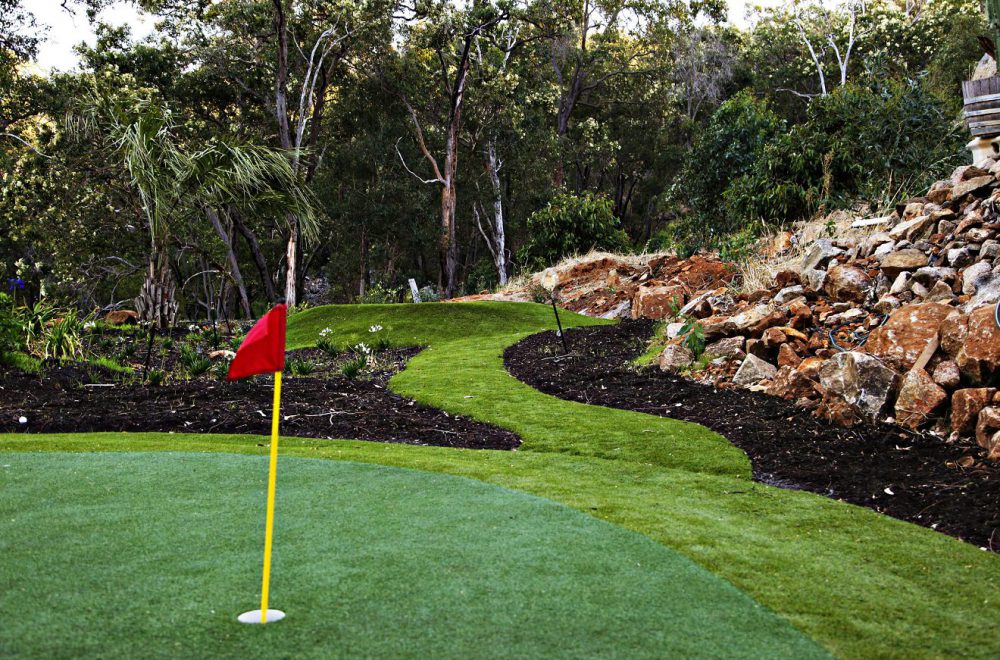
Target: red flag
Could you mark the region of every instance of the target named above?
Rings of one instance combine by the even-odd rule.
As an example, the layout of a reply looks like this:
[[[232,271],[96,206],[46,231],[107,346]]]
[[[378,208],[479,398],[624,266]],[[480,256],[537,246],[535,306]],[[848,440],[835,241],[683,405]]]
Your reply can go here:
[[[259,320],[247,334],[229,368],[228,377],[229,381],[245,378],[253,375],[283,371],[285,363],[286,329],[286,317],[287,309],[285,304],[279,304]]]

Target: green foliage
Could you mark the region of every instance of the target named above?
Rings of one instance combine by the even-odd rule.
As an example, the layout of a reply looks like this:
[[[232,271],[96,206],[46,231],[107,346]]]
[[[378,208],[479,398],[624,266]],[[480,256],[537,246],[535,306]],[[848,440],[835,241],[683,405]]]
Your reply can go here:
[[[148,384],[155,387],[163,384],[167,380],[167,375],[165,371],[157,369],[152,369],[146,375],[146,380]]]
[[[0,352],[0,365],[6,366],[29,375],[37,375],[41,373],[41,361],[35,357],[19,351],[14,351],[10,352]]]
[[[364,295],[358,297],[356,301],[359,304],[389,304],[399,302],[401,297],[402,289],[388,286],[380,282],[376,282],[367,288]]]
[[[16,316],[11,298],[5,293],[0,293],[0,355],[22,349],[26,345],[22,320]]]
[[[87,362],[88,365],[98,367],[119,374],[129,374],[133,373],[133,369],[130,367],[124,366],[114,359],[107,357],[92,357]]]
[[[605,197],[586,192],[581,195],[560,193],[544,208],[537,211],[529,217],[527,223],[528,241],[518,254],[522,266],[534,270],[551,266],[566,257],[585,253],[595,249],[621,252],[629,250],[629,240],[613,212],[611,201]]]
[[[901,198],[921,191],[965,160],[963,127],[957,126],[940,101],[916,81],[873,81],[869,84],[841,86],[829,95],[815,100],[810,106],[808,120],[769,142],[750,171],[736,180],[724,193],[725,209],[742,221],[755,220],[770,224],[786,223],[822,210],[851,206],[861,199],[875,208],[885,208]]]
[[[332,358],[336,357],[340,354],[341,350],[334,340],[332,335],[332,331],[328,329],[324,329],[320,334],[316,342],[316,347],[325,352],[328,356]]]
[[[366,370],[368,361],[366,356],[362,355],[358,355],[344,363],[341,368],[341,374],[346,378],[350,380],[355,380]]]
[[[294,358],[288,361],[287,370],[292,376],[308,376],[314,373],[317,367],[316,363],[309,360]]]
[[[81,325],[79,320],[74,314],[68,313],[63,317],[53,321],[44,329],[42,346],[43,354],[46,359],[52,358],[61,361],[67,361],[79,358],[83,352],[83,344],[81,340]]]
[[[211,368],[212,364],[211,360],[191,344],[183,343],[180,348],[179,361],[187,373],[192,377],[197,377],[205,373]]]
[[[692,352],[696,358],[700,357],[704,352],[705,348],[705,340],[704,327],[695,317],[687,317],[680,331],[680,337],[682,337],[682,345]]]

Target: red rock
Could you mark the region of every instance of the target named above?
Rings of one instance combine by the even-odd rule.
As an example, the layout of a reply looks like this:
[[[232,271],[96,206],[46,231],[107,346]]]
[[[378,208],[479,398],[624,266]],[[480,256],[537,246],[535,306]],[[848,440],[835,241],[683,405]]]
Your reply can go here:
[[[841,265],[834,267],[828,271],[823,287],[833,300],[842,301],[860,302],[864,300],[872,283],[871,279],[864,270],[854,266]]]
[[[947,401],[948,397],[944,389],[937,385],[929,374],[924,369],[913,369],[904,376],[895,406],[896,421],[902,426],[916,430],[930,421],[932,414],[936,411]]]
[[[963,436],[971,434],[975,427],[979,413],[989,405],[995,392],[992,388],[968,388],[958,390],[953,394],[951,404],[951,425],[952,431]]]
[[[1000,370],[1000,328],[996,325],[993,306],[977,308],[968,315],[967,333],[955,360],[963,376],[974,384],[988,383]]]
[[[932,377],[935,383],[944,388],[949,390],[954,389],[960,384],[960,372],[956,363],[950,360],[944,360],[938,364],[933,371]]]
[[[104,320],[107,324],[115,326],[138,322],[138,315],[136,311],[130,310],[116,310],[108,313],[104,318]]]
[[[644,318],[654,320],[660,320],[674,316],[677,310],[684,306],[686,300],[684,286],[675,284],[659,285],[654,284],[640,287],[636,292],[632,302],[631,313],[633,319]]]
[[[788,338],[785,333],[775,326],[767,329],[763,334],[762,339],[766,348],[770,349],[774,349],[788,342]]]
[[[924,303],[907,305],[893,312],[886,323],[872,332],[865,347],[868,353],[884,360],[886,364],[900,372],[909,371],[929,343],[936,339],[942,323],[955,310],[951,306],[940,303]]]
[[[779,368],[790,367],[796,368],[801,364],[802,359],[795,351],[790,344],[785,343],[780,346],[778,352],[777,361]]]
[[[791,400],[795,400],[815,396],[816,392],[815,383],[804,374],[798,371],[793,366],[784,366],[779,369],[773,377],[771,384],[766,390],[767,394]]]
[[[786,270],[778,272],[775,278],[776,285],[779,289],[783,289],[787,287],[801,284],[801,280],[798,272],[793,270]]]
[[[978,445],[992,452],[996,449],[992,442],[995,435],[1000,428],[1000,408],[996,407],[988,407],[981,410],[977,418],[976,431],[976,439]]]
[[[812,380],[817,381],[819,380],[819,372],[822,365],[825,360],[823,358],[815,357],[807,357],[801,361],[797,368],[798,371]]]

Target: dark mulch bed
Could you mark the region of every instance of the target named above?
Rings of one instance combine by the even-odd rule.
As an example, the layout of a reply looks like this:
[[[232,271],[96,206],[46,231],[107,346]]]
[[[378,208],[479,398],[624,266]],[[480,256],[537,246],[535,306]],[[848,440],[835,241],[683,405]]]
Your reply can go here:
[[[203,433],[270,434],[273,388],[270,376],[231,383],[205,378],[153,386],[125,382],[113,383],[114,375],[94,368],[69,366],[47,370],[42,377],[0,372],[0,432],[49,433],[53,432],[144,431]],[[291,377],[286,373],[283,383],[281,434],[289,436],[359,440],[479,449],[512,449],[520,445],[520,438],[512,432],[426,407],[389,392],[386,383],[418,349],[391,350],[391,356],[380,356],[384,368],[364,380],[350,380],[325,369],[309,377]],[[319,357],[318,350],[294,352],[289,356],[310,359]],[[20,416],[28,418],[27,425],[18,422]],[[110,382],[113,386],[93,386]]]
[[[652,322],[627,321],[618,325],[571,330],[568,335],[571,352],[567,357],[554,333],[536,334],[507,349],[503,358],[512,375],[539,390],[565,399],[630,410],[699,423],[719,433],[748,454],[756,480],[786,488],[803,489],[862,506],[934,529],[994,551],[1000,551],[1000,467],[986,462],[980,449],[969,443],[949,444],[937,436],[910,433],[892,425],[866,425],[847,429],[834,427],[782,399],[744,390],[721,390],[660,372],[658,368],[636,368],[630,364],[644,349],[653,329]]]

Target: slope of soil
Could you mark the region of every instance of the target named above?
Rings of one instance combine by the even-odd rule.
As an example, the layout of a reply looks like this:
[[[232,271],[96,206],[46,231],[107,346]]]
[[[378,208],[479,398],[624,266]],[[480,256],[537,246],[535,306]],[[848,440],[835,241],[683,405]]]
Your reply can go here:
[[[1000,552],[1000,468],[982,460],[982,450],[969,443],[948,444],[939,437],[911,433],[891,425],[863,425],[848,429],[831,426],[785,400],[745,390],[721,390],[662,373],[656,368],[634,368],[630,362],[643,351],[654,325],[647,321],[626,321],[618,325],[572,330],[568,335],[571,352],[566,356],[555,333],[536,334],[505,350],[505,366],[515,377],[546,393],[566,399],[700,423],[719,433],[749,454],[756,480],[785,488],[802,489],[861,505],[900,519],[913,522]]]

